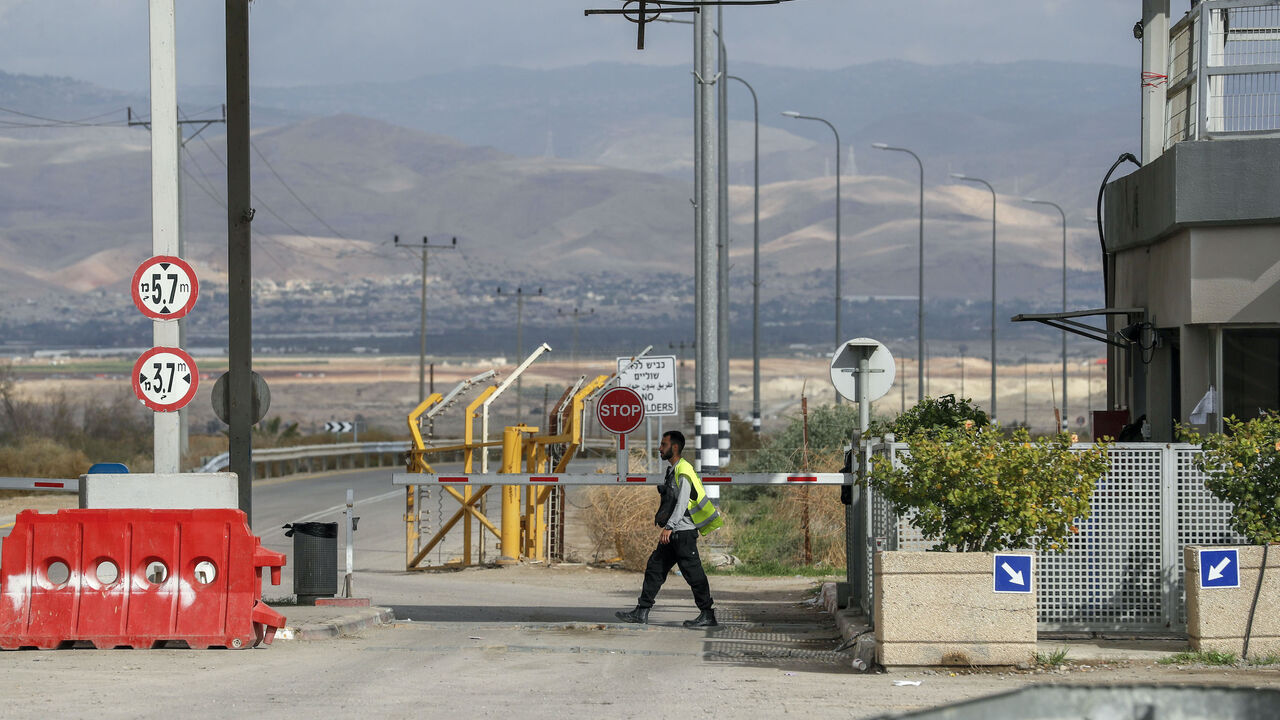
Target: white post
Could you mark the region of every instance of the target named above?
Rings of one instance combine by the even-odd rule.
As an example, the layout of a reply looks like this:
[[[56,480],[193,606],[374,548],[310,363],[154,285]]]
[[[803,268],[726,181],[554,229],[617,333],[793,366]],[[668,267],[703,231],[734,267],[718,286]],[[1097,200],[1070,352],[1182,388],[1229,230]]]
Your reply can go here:
[[[653,438],[652,431],[652,418],[647,416],[645,419],[646,433],[645,446],[646,460],[645,467],[647,473],[653,473],[653,463],[652,442]]]
[[[628,451],[626,445],[626,434],[617,434],[618,449],[617,454],[617,472],[620,477],[625,477],[628,473],[629,468],[628,457]]]
[[[353,597],[354,559],[353,536],[354,529],[353,506],[353,489],[348,488],[346,496],[345,520],[346,524],[346,574],[344,584],[344,596],[348,598]]]
[[[1143,164],[1147,164],[1162,154],[1167,134],[1165,114],[1168,66],[1170,0],[1143,0],[1143,12],[1141,98],[1142,125],[1141,142]],[[1202,68],[1199,82],[1204,82],[1206,77]]]
[[[153,255],[175,255],[179,253],[180,218],[178,178],[180,142],[177,112],[175,0],[150,0],[149,10],[152,188]],[[154,416],[154,473],[175,473],[180,471],[181,415],[176,412],[156,412]],[[153,324],[153,342],[154,346],[177,347],[180,342],[178,322],[157,320]]]

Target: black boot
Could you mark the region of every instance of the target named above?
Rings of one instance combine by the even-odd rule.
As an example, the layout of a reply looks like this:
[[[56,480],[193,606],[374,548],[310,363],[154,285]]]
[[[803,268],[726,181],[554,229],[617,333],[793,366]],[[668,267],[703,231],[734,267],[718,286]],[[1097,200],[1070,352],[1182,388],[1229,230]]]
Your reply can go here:
[[[717,627],[718,623],[716,619],[714,609],[701,610],[698,617],[692,620],[687,620],[683,622],[683,626],[687,628],[704,628]]]
[[[619,619],[628,623],[647,624],[650,608],[636,606],[633,610],[627,611],[619,611],[615,612],[615,616]]]

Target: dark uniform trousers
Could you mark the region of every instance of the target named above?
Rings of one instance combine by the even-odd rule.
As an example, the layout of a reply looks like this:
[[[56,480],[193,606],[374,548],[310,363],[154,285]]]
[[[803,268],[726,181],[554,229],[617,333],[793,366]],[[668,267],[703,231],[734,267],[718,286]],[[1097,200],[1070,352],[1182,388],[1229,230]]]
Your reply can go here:
[[[694,529],[673,532],[667,544],[658,544],[647,562],[641,594],[637,604],[641,608],[652,608],[657,595],[673,566],[677,566],[692,590],[697,607],[702,611],[711,610],[713,602],[707,577],[701,563],[697,548],[698,531]]]

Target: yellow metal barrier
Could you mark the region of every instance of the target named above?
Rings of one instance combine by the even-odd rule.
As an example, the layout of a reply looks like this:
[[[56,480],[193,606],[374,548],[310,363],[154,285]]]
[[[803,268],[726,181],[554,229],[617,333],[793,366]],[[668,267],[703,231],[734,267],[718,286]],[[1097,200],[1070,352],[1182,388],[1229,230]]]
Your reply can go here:
[[[486,387],[468,406],[464,414],[464,442],[459,445],[427,448],[419,427],[421,417],[445,399],[435,392],[409,414],[408,421],[413,443],[407,464],[409,472],[435,473],[426,457],[451,452],[463,452],[465,471],[469,476],[473,471],[475,451],[488,447],[502,446],[501,473],[550,472],[551,446],[564,445],[564,451],[557,459],[554,472],[562,472],[583,444],[583,415],[586,400],[608,382],[611,377],[602,375],[589,382],[581,381],[569,391],[550,419],[553,426],[546,435],[536,435],[540,428],[520,425],[505,427],[502,441],[480,442],[475,441],[474,424],[479,410],[498,389],[498,385]],[[553,488],[531,488],[522,496],[521,486],[502,486],[501,529],[484,515],[478,504],[493,486],[455,488],[441,485],[440,489],[459,501],[460,507],[421,548],[417,547],[420,536],[416,504],[417,486],[407,486],[406,515],[406,545],[407,569],[433,569],[420,564],[461,520],[465,539],[462,566],[472,565],[472,520],[499,540],[500,563],[514,563],[523,559],[544,560],[546,540],[546,505]],[[450,403],[462,388],[461,384],[449,397]]]

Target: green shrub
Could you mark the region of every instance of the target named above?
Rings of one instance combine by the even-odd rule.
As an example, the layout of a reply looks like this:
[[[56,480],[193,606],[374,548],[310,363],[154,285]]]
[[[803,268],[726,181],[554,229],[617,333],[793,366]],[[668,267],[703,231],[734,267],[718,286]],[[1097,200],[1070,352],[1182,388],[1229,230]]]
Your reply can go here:
[[[1096,482],[1108,469],[1107,445],[1072,453],[1070,435],[1064,434],[1032,441],[1024,428],[1005,438],[997,429],[974,427],[941,427],[908,435],[910,453],[901,457],[902,467],[894,467],[888,457],[874,458],[870,481],[900,515],[907,515],[926,537],[939,541],[934,549],[987,552],[1013,548],[1063,549],[1069,536],[1079,532],[1074,520],[1089,516],[1091,495]]]
[[[1280,415],[1269,413],[1245,422],[1234,417],[1225,418],[1226,433],[1200,436],[1183,428],[1183,436],[1187,441],[1200,444],[1203,451],[1195,460],[1197,467],[1206,474],[1206,488],[1217,498],[1232,505],[1232,525],[1234,530],[1254,544],[1268,544],[1280,541]]]
[[[890,422],[880,421],[872,423],[869,431],[872,436],[881,436],[891,432],[901,439],[911,435],[940,428],[956,428],[963,427],[967,421],[976,427],[985,427],[991,424],[986,413],[974,405],[971,399],[964,398],[957,400],[954,395],[947,395],[937,398],[925,398]]]

